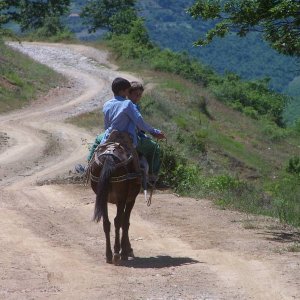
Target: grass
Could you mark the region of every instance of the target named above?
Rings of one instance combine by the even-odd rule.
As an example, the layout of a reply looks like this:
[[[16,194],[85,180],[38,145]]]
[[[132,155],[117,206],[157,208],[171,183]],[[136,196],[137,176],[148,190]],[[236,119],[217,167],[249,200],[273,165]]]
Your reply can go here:
[[[82,114],[78,116],[67,119],[67,122],[75,125],[79,127],[84,128],[89,130],[95,134],[98,134],[100,129],[103,125],[103,115],[98,109],[97,111],[87,112],[89,113]]]
[[[287,251],[290,252],[300,252],[300,243],[296,242],[295,243],[287,247]]]
[[[8,111],[21,108],[26,105],[31,101],[35,99],[40,95],[45,93],[50,89],[59,85],[65,80],[62,76],[46,66],[38,63],[31,59],[27,56],[15,51],[8,47],[0,40],[0,113],[8,112]]]

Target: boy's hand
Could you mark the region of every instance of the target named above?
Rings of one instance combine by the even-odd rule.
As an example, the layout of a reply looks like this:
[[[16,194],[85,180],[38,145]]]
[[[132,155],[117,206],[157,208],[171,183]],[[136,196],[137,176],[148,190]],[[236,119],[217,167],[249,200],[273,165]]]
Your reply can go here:
[[[164,133],[162,132],[158,133],[152,134],[152,136],[160,140],[162,139],[166,139],[166,137]]]

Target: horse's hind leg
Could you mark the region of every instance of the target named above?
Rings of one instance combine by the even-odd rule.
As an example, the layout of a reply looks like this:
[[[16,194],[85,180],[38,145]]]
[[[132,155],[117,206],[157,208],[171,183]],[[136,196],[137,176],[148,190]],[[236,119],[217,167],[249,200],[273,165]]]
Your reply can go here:
[[[132,200],[132,201],[126,204],[126,206],[123,220],[122,225],[122,232],[121,249],[122,247],[121,255],[121,259],[123,260],[127,260],[129,256],[130,257],[134,257],[129,238],[129,228],[130,224],[129,219],[130,221],[130,215],[133,207],[135,203],[135,200]]]
[[[108,217],[107,205],[106,203],[106,208],[104,212],[103,213],[103,229],[105,233],[106,241],[106,262],[108,263],[112,263],[112,254],[110,238],[110,234],[111,224]]]
[[[125,204],[124,200],[123,202],[119,201],[117,204],[117,214],[114,220],[115,231],[115,235],[114,254],[113,261],[116,265],[120,259],[120,251],[121,247],[120,240],[120,230],[122,223],[124,215]]]

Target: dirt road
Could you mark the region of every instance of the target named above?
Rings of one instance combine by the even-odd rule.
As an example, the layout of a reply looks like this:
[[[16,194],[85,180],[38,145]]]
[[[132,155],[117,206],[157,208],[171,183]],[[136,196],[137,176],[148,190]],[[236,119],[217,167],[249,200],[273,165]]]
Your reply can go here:
[[[63,122],[67,117],[99,107],[110,95],[110,81],[120,73],[108,62],[106,53],[79,45],[27,44],[13,46],[62,73],[70,79],[67,86],[55,89],[29,107],[0,117],[0,299],[183,299],[300,299],[300,253],[289,251],[300,242],[300,232],[280,225],[276,221],[218,209],[210,201],[179,198],[172,194],[160,193],[154,195],[153,204],[149,209],[140,196],[132,214],[130,232],[131,242],[137,257],[121,266],[107,265],[104,258],[104,236],[101,225],[91,222],[93,210],[94,195],[90,189],[79,184],[36,184],[68,173],[78,161],[83,161],[87,153],[87,149],[82,140],[92,141],[94,137],[90,133]],[[113,217],[115,208],[110,205],[110,212]]]

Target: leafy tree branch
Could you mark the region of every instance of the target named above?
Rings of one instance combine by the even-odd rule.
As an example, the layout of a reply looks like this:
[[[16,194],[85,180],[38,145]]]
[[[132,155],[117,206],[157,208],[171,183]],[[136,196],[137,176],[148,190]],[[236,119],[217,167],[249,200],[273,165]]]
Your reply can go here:
[[[222,1],[218,0],[196,0],[194,4],[188,9],[188,13],[196,19],[201,18],[204,20],[216,20],[216,26],[208,31],[205,37],[197,41],[194,45],[201,46],[208,44],[216,37],[223,37],[232,32],[242,37],[246,35],[251,31],[261,31],[266,41],[276,50],[281,53],[292,56],[300,56],[300,0],[226,0]]]

